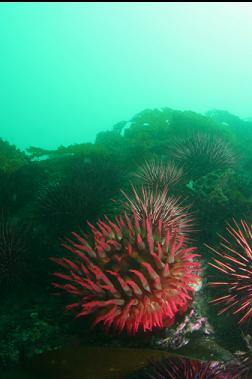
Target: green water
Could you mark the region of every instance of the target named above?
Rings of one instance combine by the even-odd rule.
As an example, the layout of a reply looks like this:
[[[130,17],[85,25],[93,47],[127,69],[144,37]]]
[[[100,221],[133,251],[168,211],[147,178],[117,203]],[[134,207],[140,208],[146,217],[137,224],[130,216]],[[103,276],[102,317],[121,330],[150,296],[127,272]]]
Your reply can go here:
[[[60,145],[90,141],[94,141],[97,132],[109,129],[116,122],[129,119],[141,109],[168,106],[177,109],[187,109],[203,112],[213,108],[224,109],[243,117],[251,116],[251,80],[250,70],[252,63],[251,41],[252,35],[251,22],[252,8],[249,3],[135,3],[34,3],[4,3],[0,4],[0,48],[1,52],[0,73],[0,100],[1,104],[0,123],[1,136],[22,148],[32,145],[47,148],[54,148]]]

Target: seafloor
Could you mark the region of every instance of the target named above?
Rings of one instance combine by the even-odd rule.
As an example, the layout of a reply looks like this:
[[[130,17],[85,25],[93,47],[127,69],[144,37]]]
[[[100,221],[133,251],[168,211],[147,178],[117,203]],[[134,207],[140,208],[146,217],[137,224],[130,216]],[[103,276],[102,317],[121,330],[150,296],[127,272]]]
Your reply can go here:
[[[1,378],[45,378],[56,377],[77,379],[127,378],[132,372],[148,363],[150,359],[166,354],[173,354],[206,361],[222,361],[249,367],[252,343],[250,318],[252,299],[252,257],[248,252],[252,247],[252,235],[249,228],[252,222],[252,121],[244,120],[228,112],[215,110],[203,115],[189,111],[184,112],[163,108],[140,112],[128,122],[119,122],[108,131],[97,134],[95,143],[78,143],[53,150],[31,147],[24,152],[5,140],[0,140],[0,279],[1,301],[0,328],[0,356]],[[137,201],[136,192],[145,202],[150,193],[155,194],[166,190],[166,199],[173,208],[179,230],[197,251],[201,267],[200,280],[186,311],[177,313],[172,325],[161,328],[154,326],[151,331],[144,332],[140,327],[134,335],[129,335],[126,326],[120,334],[114,330],[104,331],[103,323],[91,328],[95,313],[77,319],[74,311],[64,312],[69,295],[55,289],[51,283],[55,281],[53,273],[59,269],[50,257],[64,258],[68,253],[62,245],[71,232],[91,232],[87,221],[94,224],[106,215],[111,219],[128,212]],[[223,279],[224,274],[235,286],[235,290],[212,284]],[[233,306],[211,303],[214,299],[226,295]],[[228,224],[240,231],[247,244],[227,230]],[[167,202],[160,205],[154,205],[152,211],[165,209]],[[223,247],[220,235],[225,237],[229,249]],[[235,261],[232,250],[240,254]],[[216,251],[222,255],[216,262]],[[229,270],[225,265],[235,265]],[[241,278],[241,268],[244,274]]]

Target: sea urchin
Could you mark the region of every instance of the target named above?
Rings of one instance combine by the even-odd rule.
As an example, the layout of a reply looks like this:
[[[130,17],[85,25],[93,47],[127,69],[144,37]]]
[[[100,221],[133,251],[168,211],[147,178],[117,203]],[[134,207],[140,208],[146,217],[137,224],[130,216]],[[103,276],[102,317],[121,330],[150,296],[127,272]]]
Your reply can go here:
[[[231,310],[233,314],[240,316],[239,323],[242,323],[250,319],[252,315],[252,226],[247,224],[245,220],[241,220],[240,225],[234,220],[234,226],[228,225],[227,230],[232,239],[231,241],[223,237],[222,237],[221,249],[217,250],[209,246],[208,247],[218,256],[209,264],[219,271],[222,275],[223,280],[210,282],[208,286],[222,288],[226,292],[221,296],[216,298],[210,303],[222,304],[225,306],[220,310],[219,314],[225,313],[227,311]]]
[[[227,365],[227,367],[221,362],[212,361],[207,362],[184,358],[164,358],[161,360],[156,362],[152,362],[149,366],[145,368],[138,373],[131,379],[241,379],[244,371],[244,367],[240,367],[236,365]]]

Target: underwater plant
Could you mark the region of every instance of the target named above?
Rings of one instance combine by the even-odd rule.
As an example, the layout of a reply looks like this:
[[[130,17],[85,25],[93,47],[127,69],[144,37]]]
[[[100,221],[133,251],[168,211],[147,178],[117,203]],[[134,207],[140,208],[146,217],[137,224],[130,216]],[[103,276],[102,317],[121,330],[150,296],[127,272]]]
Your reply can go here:
[[[236,365],[231,365],[226,367],[222,362],[212,361],[208,362],[191,359],[183,358],[164,358],[158,361],[154,361],[147,367],[143,369],[138,373],[131,379],[241,379],[245,369]]]
[[[190,178],[195,179],[208,173],[215,170],[229,167],[233,165],[235,161],[235,156],[229,144],[225,140],[218,136],[200,132],[194,133],[186,137],[182,137],[174,143],[172,150],[173,159],[177,162],[181,164],[187,174]]]
[[[168,195],[168,189],[167,187],[160,191],[143,187],[139,190],[132,186],[131,194],[127,194],[123,191],[121,191],[127,201],[123,204],[125,209],[131,212],[135,212],[139,220],[143,220],[147,218],[151,219],[152,223],[157,225],[161,219],[166,230],[174,231],[178,234],[188,235],[192,231],[193,221],[193,217],[189,210],[190,206],[182,206],[180,199],[176,197]]]
[[[130,217],[126,214],[116,217],[113,222],[106,216],[105,221],[99,220],[96,226],[89,224],[91,232],[88,236],[74,233],[75,240],[67,239],[64,243],[64,247],[74,254],[73,258],[52,258],[52,260],[64,268],[67,272],[54,272],[55,276],[63,280],[63,283],[53,282],[54,287],[59,288],[73,295],[75,300],[65,307],[69,310],[75,309],[78,317],[93,314],[94,318],[94,325],[102,322],[107,330],[112,326],[118,332],[125,330],[130,334],[134,334],[140,330],[147,331],[157,327],[171,326],[175,321],[177,314],[185,313],[195,293],[195,287],[200,278],[200,262],[193,260],[197,256],[195,247],[186,247],[184,236],[166,230],[164,221],[160,220],[157,225],[153,224],[149,218],[140,221],[135,213]]]
[[[151,160],[153,161],[145,161],[145,163],[139,167],[137,171],[133,175],[138,179],[140,183],[146,186],[153,188],[164,189],[162,188],[173,186],[178,183],[183,175],[183,169],[175,165],[175,163],[171,161],[167,163],[162,162],[161,160],[159,161]]]
[[[210,281],[209,286],[224,289],[224,294],[211,301],[211,303],[223,305],[223,308],[219,311],[219,315],[231,310],[234,315],[239,315],[239,324],[240,324],[251,319],[252,313],[252,225],[248,225],[246,221],[241,220],[239,225],[234,219],[234,226],[228,225],[227,230],[232,241],[221,236],[223,242],[219,245],[222,247],[218,250],[210,246],[205,245],[218,256],[215,258],[209,264],[221,273],[222,280],[218,281]]]

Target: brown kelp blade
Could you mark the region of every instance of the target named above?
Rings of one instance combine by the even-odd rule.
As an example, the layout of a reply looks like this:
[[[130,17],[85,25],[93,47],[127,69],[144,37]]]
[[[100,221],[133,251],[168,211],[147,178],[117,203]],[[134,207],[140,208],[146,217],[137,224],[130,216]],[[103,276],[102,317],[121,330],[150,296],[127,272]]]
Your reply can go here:
[[[40,355],[34,358],[28,363],[26,368],[28,372],[38,379],[41,378],[53,379],[57,378],[64,379],[123,379],[133,372],[147,365],[151,359],[160,359],[164,357],[171,357],[173,355],[164,351],[145,349],[111,348],[87,347],[82,347],[74,348],[48,352]]]

